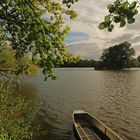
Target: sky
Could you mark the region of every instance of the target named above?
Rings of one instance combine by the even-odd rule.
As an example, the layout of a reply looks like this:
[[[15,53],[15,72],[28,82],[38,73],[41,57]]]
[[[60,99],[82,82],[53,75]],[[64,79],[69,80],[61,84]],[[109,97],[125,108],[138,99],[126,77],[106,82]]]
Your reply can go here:
[[[99,30],[98,28],[98,24],[103,21],[104,16],[108,14],[107,7],[106,9],[107,4],[113,3],[114,0],[79,0],[79,2],[74,5],[74,9],[78,12],[78,17],[73,21],[68,22],[68,23],[71,28],[71,30],[65,41],[68,47],[68,51],[73,54],[80,55],[86,58],[91,59],[99,59],[103,50],[114,45],[127,41],[131,43],[133,48],[137,51],[136,55],[140,55],[140,15],[139,13],[136,17],[136,21],[134,24],[128,25],[123,28],[120,28],[119,25],[116,25],[114,30],[111,32],[106,31],[108,30]]]

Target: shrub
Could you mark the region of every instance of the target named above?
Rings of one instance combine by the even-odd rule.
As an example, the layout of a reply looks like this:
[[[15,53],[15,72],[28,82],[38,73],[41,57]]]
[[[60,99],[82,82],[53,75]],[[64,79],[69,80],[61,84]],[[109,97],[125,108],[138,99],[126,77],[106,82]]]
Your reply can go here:
[[[6,86],[8,85],[4,82],[5,83],[0,83],[0,140],[28,140],[32,138],[35,126],[33,125],[36,118],[37,113],[39,108],[38,105],[38,103],[33,100],[23,98],[23,97],[15,95],[17,96],[14,96],[10,87],[11,86]]]

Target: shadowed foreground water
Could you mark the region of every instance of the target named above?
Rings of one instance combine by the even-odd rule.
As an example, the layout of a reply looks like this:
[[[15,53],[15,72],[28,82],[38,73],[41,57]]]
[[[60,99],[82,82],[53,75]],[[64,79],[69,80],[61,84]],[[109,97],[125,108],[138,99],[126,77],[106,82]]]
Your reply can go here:
[[[50,81],[44,83],[42,74],[34,77],[25,78],[22,84],[22,91],[28,93],[32,93],[37,92],[42,100],[42,111],[40,115],[40,120],[43,124],[48,133],[47,136],[43,136],[35,139],[40,140],[75,140],[73,135],[72,126],[72,114],[73,110],[77,109],[81,109],[87,111],[102,121],[121,136],[125,140],[140,140],[140,70],[110,71],[95,71],[92,69],[56,69],[56,72],[59,78],[55,81],[48,80]]]

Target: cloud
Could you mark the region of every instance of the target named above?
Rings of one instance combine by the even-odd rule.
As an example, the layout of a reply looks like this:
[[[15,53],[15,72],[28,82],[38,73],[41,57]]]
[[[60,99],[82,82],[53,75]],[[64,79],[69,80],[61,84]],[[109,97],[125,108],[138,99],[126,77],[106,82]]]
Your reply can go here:
[[[135,47],[135,42],[140,43],[140,29],[139,25],[140,17],[140,13],[136,18],[136,23],[127,26],[123,28],[118,27],[118,25],[116,25],[114,30],[111,33],[105,30],[101,32],[98,28],[98,24],[102,21],[104,16],[108,14],[108,12],[106,8],[107,4],[111,3],[115,0],[79,0],[79,2],[78,3],[74,5],[74,9],[76,10],[78,14],[78,18],[74,21],[70,22],[69,24],[71,28],[71,32],[67,39],[66,38],[66,42],[68,45],[72,44],[76,44],[70,49],[72,53],[79,54],[83,55],[87,57],[91,57],[92,52],[96,51],[95,50],[94,46],[96,46],[96,50],[102,50],[109,47],[122,42],[125,41],[130,41],[130,43],[134,43],[133,47],[134,45]],[[82,43],[93,44],[91,48],[87,47],[89,45],[82,45]],[[140,47],[139,49],[137,45],[137,51],[140,51]],[[79,43],[81,44],[79,45],[75,45]]]
[[[71,54],[72,53],[76,55],[79,55],[85,58],[89,59],[93,59],[98,60],[100,56],[102,51],[98,48],[96,43],[78,43],[80,44],[76,44],[70,45],[68,46],[68,50]]]
[[[132,43],[135,43],[140,42],[140,35],[137,35],[139,36],[135,36],[132,40]]]

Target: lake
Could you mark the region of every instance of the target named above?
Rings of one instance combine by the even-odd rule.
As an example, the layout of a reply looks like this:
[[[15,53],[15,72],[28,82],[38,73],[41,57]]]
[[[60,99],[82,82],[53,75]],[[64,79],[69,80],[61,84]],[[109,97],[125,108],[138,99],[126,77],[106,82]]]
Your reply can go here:
[[[54,81],[50,80],[46,82],[43,81],[43,75],[39,74],[33,77],[25,78],[22,83],[22,92],[25,94],[37,94],[41,100],[42,107],[40,115],[40,120],[44,125],[44,127],[47,131],[47,135],[35,139],[40,140],[75,140],[73,135],[72,124],[72,111],[78,109],[86,111],[90,113],[102,121],[108,126],[112,129],[120,136],[125,140],[140,140],[140,69],[135,69],[119,71],[96,71],[91,68],[61,68],[55,70],[57,75],[58,75],[58,79]]]

